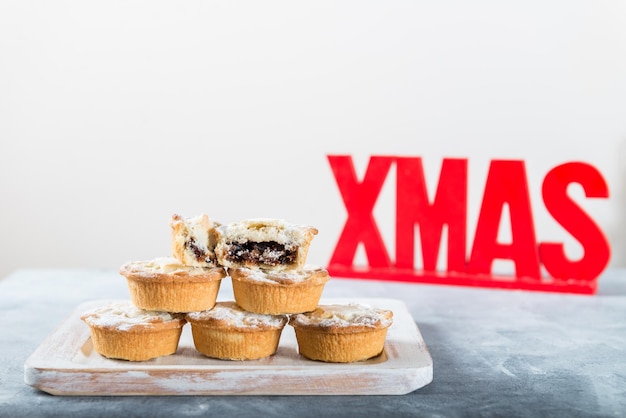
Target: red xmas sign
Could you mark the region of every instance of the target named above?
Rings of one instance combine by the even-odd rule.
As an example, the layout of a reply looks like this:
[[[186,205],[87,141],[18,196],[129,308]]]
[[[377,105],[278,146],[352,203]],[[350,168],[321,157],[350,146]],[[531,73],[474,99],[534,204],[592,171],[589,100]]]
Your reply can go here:
[[[351,155],[329,155],[328,159],[348,215],[329,263],[328,270],[333,276],[458,285],[593,294],[596,290],[598,277],[609,262],[610,246],[603,232],[594,221],[567,193],[568,185],[576,183],[583,187],[586,198],[609,198],[607,182],[597,169],[585,162],[569,162],[555,167],[546,174],[542,186],[542,198],[548,214],[583,246],[584,256],[573,261],[566,256],[563,242],[537,242],[524,161],[494,159],[490,164],[472,245],[467,249],[468,159],[444,159],[433,201],[429,200],[421,157],[372,156],[362,180],[357,179]],[[373,210],[390,169],[395,164],[396,171],[395,254],[391,258],[380,233]],[[497,259],[512,261],[515,267],[514,277],[492,275],[492,264]],[[498,242],[498,232],[506,204],[510,215],[511,239],[508,243]],[[445,225],[447,229],[447,271],[436,271]],[[353,266],[355,253],[362,243],[369,266]],[[421,271],[414,268],[416,238],[420,239],[423,264]],[[542,265],[549,276],[542,276]]]

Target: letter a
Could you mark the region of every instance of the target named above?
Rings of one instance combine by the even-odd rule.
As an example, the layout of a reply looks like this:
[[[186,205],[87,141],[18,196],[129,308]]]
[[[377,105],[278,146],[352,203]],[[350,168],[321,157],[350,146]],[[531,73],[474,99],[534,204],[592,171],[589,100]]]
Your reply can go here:
[[[494,259],[511,259],[515,264],[515,276],[540,280],[539,260],[525,169],[524,161],[511,161],[493,160],[490,165],[470,259],[468,266],[468,273],[475,274],[491,274],[492,263]],[[505,202],[509,205],[512,243],[508,244],[497,243],[498,230]]]

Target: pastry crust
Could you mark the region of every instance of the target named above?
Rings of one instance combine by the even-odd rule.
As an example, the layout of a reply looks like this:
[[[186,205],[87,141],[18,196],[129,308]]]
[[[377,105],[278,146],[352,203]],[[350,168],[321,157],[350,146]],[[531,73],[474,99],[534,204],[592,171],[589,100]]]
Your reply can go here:
[[[213,309],[208,311],[187,313],[186,318],[191,325],[194,345],[199,352],[209,357],[227,360],[253,360],[275,355],[282,331],[288,320],[285,315],[265,315],[248,312],[239,307],[235,302],[228,302],[218,302]]]
[[[265,314],[293,314],[311,311],[317,307],[326,283],[330,279],[327,270],[316,266],[305,266],[302,270],[296,271],[289,270],[279,271],[256,270],[247,268],[239,268],[229,269],[229,274],[232,279],[233,292],[237,304],[248,311]]]
[[[294,269],[301,269],[305,263],[311,241],[318,232],[316,228],[310,226],[291,224],[279,219],[258,218],[216,227],[217,244],[214,250],[219,264],[231,268],[245,267],[255,269],[289,270]]]
[[[308,359],[329,362],[347,363],[361,361],[380,355],[383,351],[388,327],[393,323],[393,315],[392,311],[371,308],[363,305],[349,304],[351,305],[322,305],[313,311],[308,313],[298,314],[291,317],[289,322],[294,328],[300,354]]]
[[[177,214],[173,214],[170,222],[171,232],[171,241],[172,255],[185,265],[200,267],[213,267],[217,266],[217,260],[214,252],[216,243],[215,228],[219,224],[214,222],[204,213],[196,217],[190,218],[184,218]]]
[[[132,302],[141,309],[171,312],[190,312],[211,309],[215,304],[221,281],[226,275],[225,269],[221,267],[206,268],[185,266],[181,264],[174,257],[164,257],[146,261],[135,261],[124,264],[120,269],[120,274],[126,277]]]
[[[132,361],[142,361],[173,354],[177,351],[178,345],[183,327],[186,322],[182,315],[163,312],[147,311],[135,307],[131,302],[125,302],[113,303],[93,309],[84,313],[81,318],[89,327],[94,350],[104,357]]]

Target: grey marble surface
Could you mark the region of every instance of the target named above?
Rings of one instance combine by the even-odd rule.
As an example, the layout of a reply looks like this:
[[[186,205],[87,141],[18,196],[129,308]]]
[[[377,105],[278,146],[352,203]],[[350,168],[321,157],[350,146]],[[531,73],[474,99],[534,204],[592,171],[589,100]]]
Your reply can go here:
[[[396,396],[278,396],[126,397],[76,397],[54,396],[40,392],[24,383],[23,366],[26,359],[78,304],[91,299],[128,298],[125,280],[115,272],[91,270],[20,270],[0,281],[0,321],[2,328],[0,351],[0,417],[61,416],[65,417],[134,416],[169,417],[175,416],[282,417],[300,416],[323,417],[431,416],[435,417],[506,416],[626,417],[626,270],[609,270],[600,278],[598,295],[587,296],[339,279],[333,279],[326,286],[323,297],[386,297],[400,299],[406,303],[421,331],[434,363],[434,380],[427,386],[407,395]],[[226,281],[220,292],[220,299],[230,298],[233,291]]]

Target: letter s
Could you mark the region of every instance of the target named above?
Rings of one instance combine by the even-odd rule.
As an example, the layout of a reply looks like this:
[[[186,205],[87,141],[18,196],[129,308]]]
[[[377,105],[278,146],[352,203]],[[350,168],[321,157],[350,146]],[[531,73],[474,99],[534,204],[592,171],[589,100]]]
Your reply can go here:
[[[602,231],[589,215],[582,210],[567,194],[567,187],[572,183],[578,183],[583,187],[586,197],[597,198],[608,198],[609,194],[607,183],[598,170],[589,164],[581,162],[570,162],[555,167],[546,175],[542,187],[542,192],[544,203],[551,216],[581,244],[584,250],[584,254],[580,260],[574,261],[567,259],[562,243],[547,242],[539,244],[539,257],[549,274],[556,279],[594,280],[607,265],[610,255],[610,247],[608,241]]]

